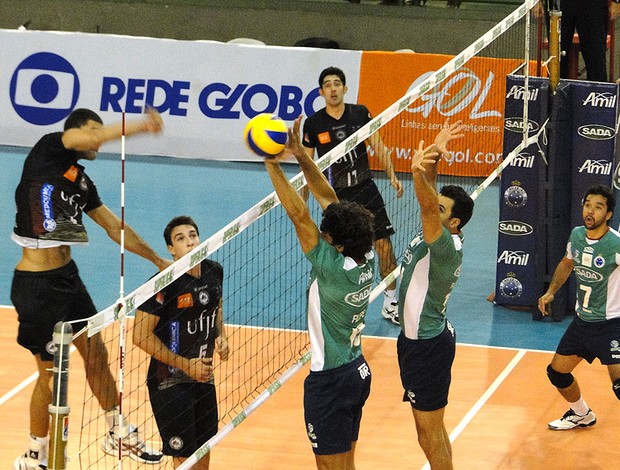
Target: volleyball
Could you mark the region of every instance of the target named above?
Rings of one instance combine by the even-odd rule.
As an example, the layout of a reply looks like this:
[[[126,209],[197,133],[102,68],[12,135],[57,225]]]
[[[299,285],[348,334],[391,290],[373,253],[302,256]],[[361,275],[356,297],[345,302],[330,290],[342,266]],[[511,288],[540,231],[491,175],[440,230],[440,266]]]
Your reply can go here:
[[[251,119],[247,124],[244,131],[244,139],[248,147],[256,154],[262,157],[272,157],[280,153],[285,147],[288,136],[288,129],[286,123],[277,116],[269,113],[262,113]]]

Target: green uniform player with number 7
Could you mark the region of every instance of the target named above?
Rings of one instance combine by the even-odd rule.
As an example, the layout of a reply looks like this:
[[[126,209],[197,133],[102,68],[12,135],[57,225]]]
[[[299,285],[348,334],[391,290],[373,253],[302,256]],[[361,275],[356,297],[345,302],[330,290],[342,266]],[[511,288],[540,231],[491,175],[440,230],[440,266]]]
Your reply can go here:
[[[576,315],[561,339],[554,356],[547,369],[548,378],[569,404],[569,410],[560,418],[547,424],[550,430],[567,430],[595,425],[596,417],[583,398],[579,386],[571,372],[584,359],[590,363],[598,357],[601,363],[607,366],[615,395],[620,398],[620,234],[609,227],[615,206],[615,197],[610,188],[602,185],[594,185],[587,190],[583,200],[582,214],[585,225],[573,228],[569,237],[566,254],[558,264],[546,293],[537,302],[542,315],[548,315],[547,305],[553,301],[555,294],[574,270],[577,283]]]

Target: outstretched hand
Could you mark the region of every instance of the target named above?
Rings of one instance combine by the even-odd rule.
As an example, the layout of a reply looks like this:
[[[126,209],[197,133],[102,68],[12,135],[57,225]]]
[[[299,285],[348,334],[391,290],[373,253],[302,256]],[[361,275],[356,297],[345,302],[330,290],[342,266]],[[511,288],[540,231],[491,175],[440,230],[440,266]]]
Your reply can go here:
[[[158,133],[162,131],[163,125],[163,120],[159,112],[153,107],[147,105],[145,112],[145,123],[146,131],[152,133]]]
[[[278,154],[272,157],[265,157],[265,163],[276,163],[280,161],[288,159],[288,157],[292,155],[296,157],[305,155],[305,151],[301,142],[300,131],[300,125],[303,115],[300,115],[294,122],[293,127],[288,129],[288,138],[284,149]]]
[[[448,152],[447,145],[452,141],[463,137],[464,135],[462,132],[464,127],[461,120],[460,120],[453,124],[449,124],[449,118],[447,118],[443,125],[441,130],[435,138],[434,143],[436,149],[439,155],[444,154]]]
[[[288,138],[287,142],[286,147],[293,155],[297,156],[301,156],[305,155],[305,150],[302,144],[300,134],[300,125],[303,115],[301,115],[294,121],[293,128],[288,128]]]
[[[427,147],[424,147],[424,141],[420,141],[417,149],[415,149],[413,154],[411,168],[412,172],[426,172],[425,164],[436,164],[437,162],[436,158],[438,154],[434,149],[436,144],[431,145]]]

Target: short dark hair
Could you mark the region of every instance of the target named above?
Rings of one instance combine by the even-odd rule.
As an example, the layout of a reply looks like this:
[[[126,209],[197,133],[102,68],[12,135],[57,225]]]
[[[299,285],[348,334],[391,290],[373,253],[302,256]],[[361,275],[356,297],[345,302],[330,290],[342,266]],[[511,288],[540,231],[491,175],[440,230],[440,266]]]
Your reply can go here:
[[[336,67],[330,66],[322,71],[319,77],[319,88],[322,88],[325,77],[329,75],[335,75],[339,77],[343,85],[346,85],[346,78],[344,73],[341,69]]]
[[[599,195],[606,198],[607,210],[609,212],[614,212],[616,203],[615,195],[611,189],[607,186],[601,184],[597,184],[590,187],[586,192],[583,197],[582,204],[585,203],[587,196],[591,195]]]
[[[100,116],[92,110],[84,108],[76,109],[69,115],[64,124],[64,130],[75,128],[79,128],[86,124],[90,120],[103,124],[103,122]]]
[[[199,236],[199,230],[197,225],[191,217],[182,215],[184,216],[178,216],[173,218],[166,226],[163,234],[165,241],[168,246],[172,246],[171,234],[174,228],[181,225],[189,225],[193,226]]]
[[[324,210],[320,230],[329,234],[332,238],[334,245],[343,245],[343,255],[348,256],[356,260],[363,260],[365,255],[372,249],[374,230],[374,217],[372,213],[358,203],[347,201],[341,201],[331,204]]]
[[[453,201],[453,205],[451,213],[451,217],[455,217],[460,219],[460,222],[457,228],[460,230],[468,223],[471,218],[473,213],[474,203],[473,199],[470,196],[462,187],[454,185],[447,185],[442,187],[440,194],[445,197],[449,198]]]

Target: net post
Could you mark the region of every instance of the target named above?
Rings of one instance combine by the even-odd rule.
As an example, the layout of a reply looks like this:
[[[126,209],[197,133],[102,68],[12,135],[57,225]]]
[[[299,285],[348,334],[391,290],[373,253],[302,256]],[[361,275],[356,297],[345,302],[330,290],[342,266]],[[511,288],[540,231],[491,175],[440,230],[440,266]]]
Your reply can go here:
[[[50,415],[50,434],[48,468],[52,470],[66,470],[66,447],[68,439],[68,420],[70,409],[67,402],[69,363],[69,350],[73,334],[73,330],[70,323],[57,322],[54,328],[53,339],[55,350],[54,355],[52,401],[48,408]]]
[[[561,58],[560,41],[561,18],[562,14],[555,6],[549,13],[550,20],[549,35],[549,52],[550,58],[549,69],[550,91],[554,93],[560,79],[560,62]]]

